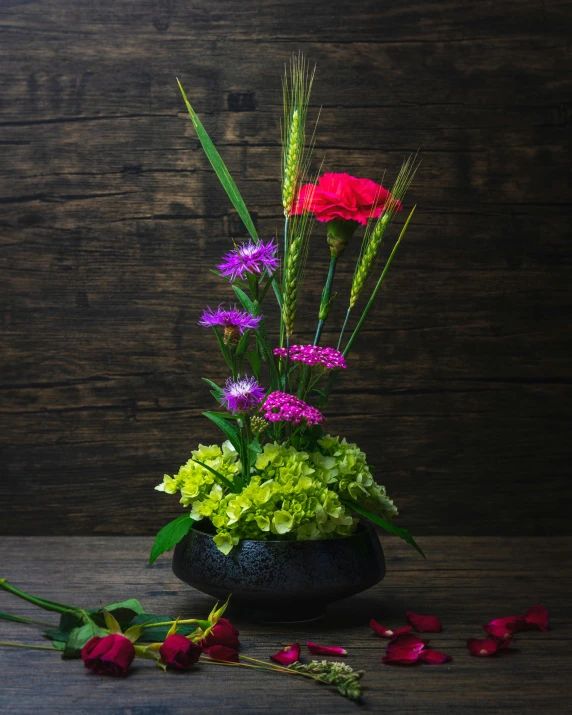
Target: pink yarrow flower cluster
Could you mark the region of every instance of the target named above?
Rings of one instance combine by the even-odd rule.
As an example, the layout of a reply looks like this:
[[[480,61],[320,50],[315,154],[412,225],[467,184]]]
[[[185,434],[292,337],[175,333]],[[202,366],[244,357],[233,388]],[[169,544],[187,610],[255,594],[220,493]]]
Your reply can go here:
[[[310,366],[321,365],[328,369],[344,369],[348,367],[345,358],[341,352],[333,348],[329,347],[323,348],[318,346],[308,345],[292,345],[287,352],[287,348],[276,348],[273,352],[276,357],[286,358],[289,351],[289,358],[294,362],[300,362]]]
[[[241,279],[248,273],[261,275],[265,270],[271,276],[278,267],[279,261],[276,256],[277,250],[277,245],[273,238],[272,241],[255,243],[251,240],[236,246],[235,249],[223,255],[222,261],[217,267],[221,275],[232,280]]]
[[[299,424],[304,421],[309,425],[316,425],[324,422],[324,416],[320,411],[293,395],[277,391],[270,394],[266,400],[262,408],[264,418],[272,422],[285,421],[294,424]]]

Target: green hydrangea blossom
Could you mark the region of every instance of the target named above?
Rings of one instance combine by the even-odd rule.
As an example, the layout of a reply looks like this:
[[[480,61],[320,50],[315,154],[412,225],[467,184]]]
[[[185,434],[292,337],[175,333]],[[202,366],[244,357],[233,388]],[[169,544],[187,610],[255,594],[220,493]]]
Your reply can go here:
[[[191,507],[191,518],[197,521],[208,518],[216,530],[214,541],[220,551],[227,555],[242,539],[272,539],[307,540],[349,535],[355,530],[358,521],[342,503],[340,497],[346,497],[386,518],[396,515],[397,511],[382,486],[375,484],[363,452],[354,444],[328,436],[318,442],[322,451],[311,454],[278,443],[267,443],[255,460],[250,481],[238,495],[216,482],[216,476],[192,460],[183,465],[175,477],[165,475],[163,483],[156,488],[171,494],[180,492],[182,504]],[[201,445],[191,456],[213,468],[231,481],[241,468],[237,454],[229,443],[225,442],[222,447]]]

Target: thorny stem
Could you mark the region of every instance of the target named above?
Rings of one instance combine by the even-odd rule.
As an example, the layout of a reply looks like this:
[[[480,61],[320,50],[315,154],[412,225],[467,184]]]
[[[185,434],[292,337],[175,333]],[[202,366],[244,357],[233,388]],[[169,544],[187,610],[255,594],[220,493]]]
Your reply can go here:
[[[0,613],[0,620],[6,620],[10,621],[17,622],[29,625],[40,625],[45,626],[54,627],[53,623],[32,619],[24,617],[7,614]]]

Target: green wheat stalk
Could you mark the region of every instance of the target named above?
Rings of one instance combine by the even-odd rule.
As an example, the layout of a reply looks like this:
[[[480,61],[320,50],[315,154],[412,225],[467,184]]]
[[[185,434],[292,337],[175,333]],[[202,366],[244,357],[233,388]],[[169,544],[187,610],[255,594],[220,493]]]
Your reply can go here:
[[[381,214],[375,222],[370,222],[363,239],[360,254],[355,269],[350,292],[349,304],[338,342],[338,349],[340,349],[344,333],[348,323],[352,309],[354,308],[376,264],[387,230],[391,223],[412,182],[419,165],[416,155],[412,155],[404,161],[392,188],[390,192],[391,196],[385,205]]]

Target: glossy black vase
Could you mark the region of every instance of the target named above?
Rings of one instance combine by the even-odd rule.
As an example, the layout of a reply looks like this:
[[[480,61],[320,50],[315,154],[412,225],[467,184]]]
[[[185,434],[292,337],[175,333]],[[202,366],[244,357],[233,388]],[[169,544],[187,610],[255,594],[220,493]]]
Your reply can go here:
[[[328,604],[366,590],[382,580],[386,572],[384,555],[376,533],[370,525],[360,524],[354,534],[346,537],[309,541],[266,541],[244,540],[226,556],[217,549],[211,535],[194,528],[176,546],[173,557],[173,571],[178,578],[200,591],[222,600],[232,593],[231,609],[247,618],[261,622],[289,622],[311,620],[322,616]]]

